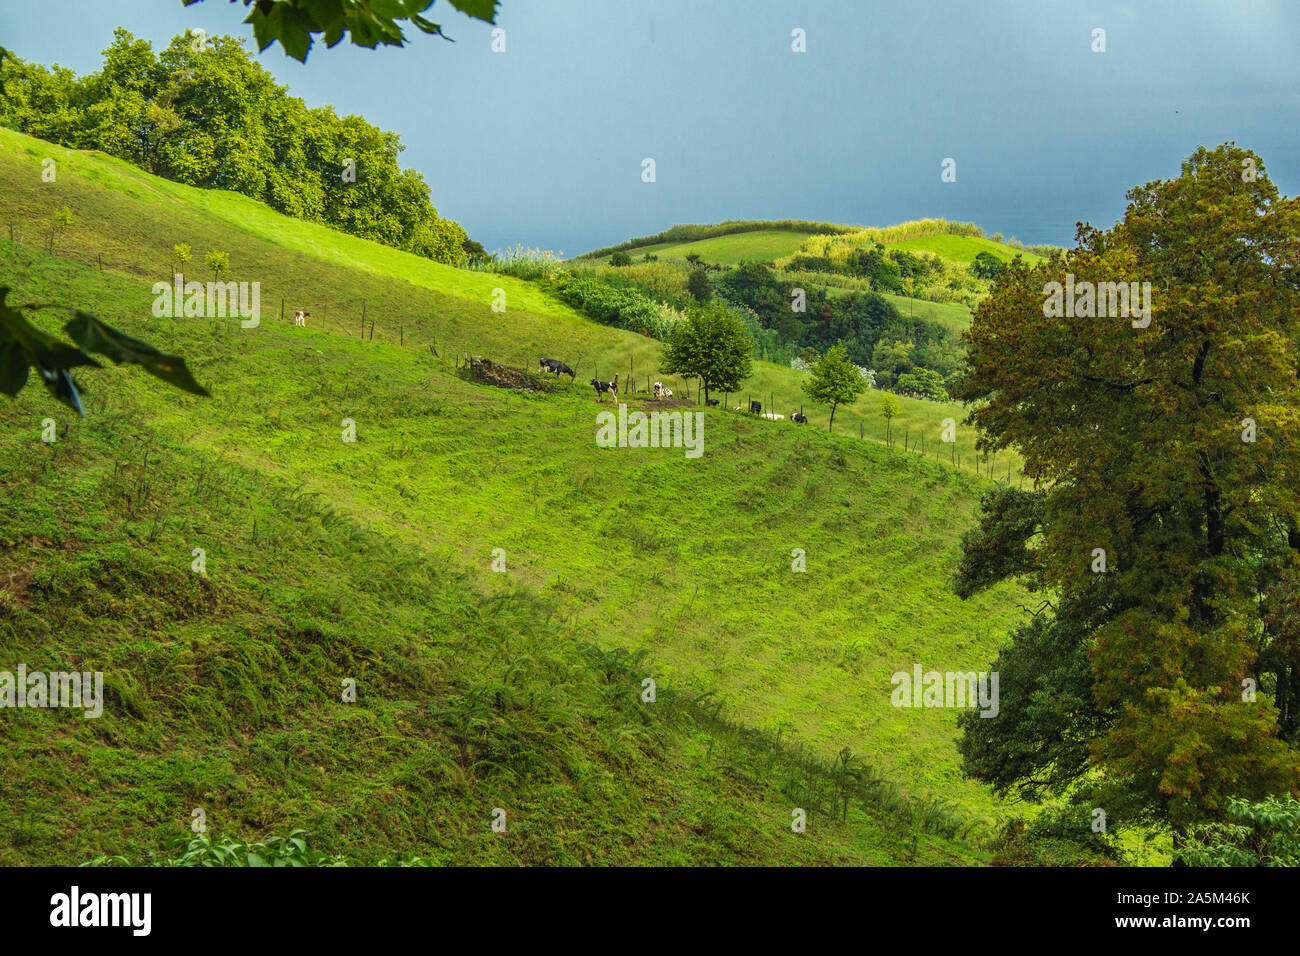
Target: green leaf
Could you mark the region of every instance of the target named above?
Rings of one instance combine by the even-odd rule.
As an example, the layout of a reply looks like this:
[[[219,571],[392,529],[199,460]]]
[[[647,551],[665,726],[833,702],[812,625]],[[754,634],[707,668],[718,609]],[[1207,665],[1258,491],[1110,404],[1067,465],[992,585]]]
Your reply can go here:
[[[498,0],[448,0],[453,7],[470,16],[491,23],[495,23],[495,14]]]
[[[81,417],[85,418],[85,412],[75,383],[71,376],[63,368],[55,369],[39,368],[43,381],[47,388],[56,399],[74,409]]]
[[[92,314],[77,310],[74,318],[64,326],[64,330],[74,342],[86,351],[103,355],[117,364],[138,364],[147,372],[183,390],[202,396],[210,395],[191,375],[183,358],[163,352],[140,340],[120,332],[105,324]]]
[[[450,42],[455,42],[454,39],[446,35],[439,24],[433,23],[422,16],[418,14],[413,14],[410,19],[413,24],[422,31],[428,34],[441,36]]]
[[[377,17],[388,20],[394,20],[404,18],[408,15],[408,11],[403,0],[370,0],[370,8]]]
[[[30,362],[25,352],[17,341],[12,340],[0,347],[0,391],[12,397],[17,395],[25,385],[29,374]]]
[[[30,323],[22,313],[4,304],[10,289],[0,286],[0,391],[13,396],[27,383],[29,367],[35,366],[48,390],[60,401],[84,416],[84,410],[76,385],[66,369],[81,366],[98,367],[98,363],[76,348],[66,345]]]
[[[343,0],[303,0],[303,5],[311,14],[317,28],[324,34],[323,38],[326,45],[332,47],[341,40],[347,26]]]

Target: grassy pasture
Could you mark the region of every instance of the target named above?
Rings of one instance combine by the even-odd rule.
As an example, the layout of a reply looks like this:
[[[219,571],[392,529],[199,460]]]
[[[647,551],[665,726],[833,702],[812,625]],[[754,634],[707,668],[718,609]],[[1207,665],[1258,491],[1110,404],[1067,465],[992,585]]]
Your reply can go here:
[[[912,238],[886,244],[890,247],[933,254],[968,266],[980,252],[988,252],[1004,262],[1010,262],[1018,255],[1023,257],[1027,264],[1033,265],[1043,261],[1043,257],[1027,251],[1018,250],[1013,247],[983,237],[946,234],[937,234],[928,236]]]
[[[628,252],[636,261],[647,253],[665,258],[684,259],[690,254],[699,255],[704,262],[726,265],[735,265],[743,261],[757,261],[772,262],[797,251],[807,237],[807,233],[782,230],[763,230],[732,234],[694,241],[660,243],[637,248]],[[596,261],[607,262],[609,257],[605,256]]]
[[[445,267],[279,216],[242,197],[163,184],[102,156],[74,154],[0,130],[0,196],[27,245],[0,240],[0,280],[17,288],[12,300],[75,303],[187,359],[215,397],[197,401],[124,369],[87,372],[89,420],[79,423],[36,388],[1,406],[0,482],[12,520],[0,542],[0,630],[12,655],[33,667],[85,662],[112,675],[111,715],[98,722],[30,710],[6,725],[7,779],[29,797],[5,805],[0,861],[65,862],[101,853],[157,848],[161,829],[183,831],[191,806],[209,806],[228,833],[305,826],[327,850],[369,857],[421,851],[443,862],[877,862],[980,859],[979,846],[923,832],[916,820],[945,812],[932,795],[959,800],[971,819],[999,815],[997,802],[957,772],[953,713],[889,707],[889,674],[919,661],[928,669],[983,670],[1019,613],[1012,588],[960,603],[945,586],[984,479],[855,436],[884,437],[874,395],[837,414],[837,436],[820,429],[707,410],[705,456],[688,461],[679,450],[600,449],[594,443],[596,401],[582,380],[633,366],[638,381],[657,373],[658,342],[590,323],[523,282]],[[747,727],[829,760],[846,746],[917,801],[853,813],[803,845],[789,842],[790,790],[775,757],[768,773],[732,774],[719,750],[743,767]],[[149,285],[167,275],[174,242],[230,251],[235,278],[261,281],[264,319],[256,331],[232,321],[153,318]],[[579,383],[533,398],[467,384],[451,367],[461,351],[533,367],[539,354],[562,356],[579,368]],[[798,407],[798,372],[757,362],[749,393],[787,414]],[[635,696],[643,671],[681,694],[680,718],[647,721]],[[894,435],[937,432],[959,408],[902,399]],[[736,734],[688,719],[696,694],[711,693],[740,724]],[[66,204],[75,220],[51,256],[30,247],[40,224]],[[493,805],[520,808],[517,837],[495,843],[486,821]],[[336,703],[338,680],[356,673],[368,706],[349,710]],[[305,330],[278,320],[279,299],[314,312]],[[60,157],[58,184],[40,182],[38,154]],[[37,437],[47,415],[67,431],[50,447]],[[208,578],[190,574],[192,548],[207,548]],[[490,573],[493,548],[505,550],[509,574]],[[343,417],[357,422],[356,444],[339,440]],[[491,311],[491,289],[507,289],[507,311]],[[792,549],[806,550],[808,572],[791,571]],[[969,459],[971,437],[961,428],[956,451]]]

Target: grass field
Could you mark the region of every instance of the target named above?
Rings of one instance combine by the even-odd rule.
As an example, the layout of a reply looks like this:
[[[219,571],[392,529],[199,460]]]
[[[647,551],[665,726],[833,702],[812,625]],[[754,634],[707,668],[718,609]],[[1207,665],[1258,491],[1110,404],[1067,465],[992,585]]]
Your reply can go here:
[[[1024,258],[1027,264],[1033,265],[1043,260],[1041,256],[981,237],[946,234],[937,234],[929,236],[907,239],[887,244],[888,247],[904,249],[915,252],[928,252],[953,261],[969,265],[980,252],[987,252],[1008,263],[1018,255]]]
[[[960,303],[938,303],[890,293],[879,293],[898,310],[900,315],[906,317],[914,316],[938,323],[956,336],[970,326],[971,318],[971,310]],[[825,287],[825,291],[831,295],[847,295],[853,293],[852,289],[833,287]]]
[[[582,378],[633,368],[638,381],[657,372],[658,343],[588,322],[524,282],[448,268],[274,214],[242,197],[163,184],[119,163],[0,132],[0,196],[25,245],[0,241],[0,281],[17,289],[12,299],[91,307],[124,330],[186,356],[214,398],[199,401],[120,368],[85,373],[90,418],[79,423],[34,387],[1,406],[0,473],[9,521],[0,544],[0,630],[14,659],[53,669],[70,661],[106,671],[111,701],[99,722],[29,709],[7,724],[5,780],[24,796],[2,809],[0,862],[70,862],[100,853],[157,849],[168,827],[181,835],[195,805],[226,831],[249,835],[303,825],[327,848],[367,858],[419,852],[442,862],[952,862],[985,857],[970,823],[1004,813],[989,793],[958,774],[952,711],[892,709],[889,675],[920,661],[927,669],[983,670],[1020,614],[1021,593],[1004,588],[962,604],[946,586],[984,480],[932,460],[941,421],[961,409],[904,399],[894,435],[929,435],[928,460],[856,436],[884,436],[874,395],[837,414],[837,435],[809,429],[708,409],[705,454],[596,447],[594,397]],[[265,319],[256,331],[218,320],[153,319],[149,285],[167,275],[175,242],[230,251],[233,278],[261,281]],[[872,768],[883,797],[840,821],[820,817],[815,840],[791,842],[789,813],[805,756],[831,760],[846,747]],[[533,367],[540,353],[567,357],[580,383],[533,397],[467,384],[452,368],[461,351]],[[788,413],[798,406],[798,372],[758,362],[746,392]],[[50,256],[32,247],[44,224],[65,204],[75,219]],[[665,707],[649,713],[638,699],[640,674],[663,681]],[[509,839],[495,839],[487,823],[497,805],[520,821]],[[278,320],[279,299],[314,313],[306,330]],[[736,727],[709,720],[698,694],[722,702]],[[361,705],[338,704],[339,680],[356,676]],[[38,441],[44,416],[67,429],[53,446]],[[58,185],[39,181],[42,155],[59,158]],[[206,548],[207,577],[189,571],[193,548]],[[342,418],[356,421],[357,442],[340,441]],[[491,311],[492,289],[506,289],[507,312]],[[956,453],[970,459],[972,435],[961,428]],[[505,551],[507,574],[488,570],[496,548]],[[807,572],[790,570],[794,548],[806,551]]]
[[[779,258],[793,254],[807,238],[807,233],[782,230],[758,230],[687,242],[672,242],[649,245],[628,251],[635,261],[646,254],[675,259],[685,259],[687,255],[696,254],[705,262],[724,265],[735,265],[743,261],[755,261],[772,262]],[[607,256],[594,261],[608,262]]]

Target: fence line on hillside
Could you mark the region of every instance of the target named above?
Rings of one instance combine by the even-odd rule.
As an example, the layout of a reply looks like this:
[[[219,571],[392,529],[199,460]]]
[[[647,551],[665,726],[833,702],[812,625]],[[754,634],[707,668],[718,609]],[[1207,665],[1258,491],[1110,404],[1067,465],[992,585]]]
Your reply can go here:
[[[293,296],[278,290],[263,301],[278,302],[277,308],[261,310],[276,316],[280,323],[292,326],[294,311],[311,313],[306,327],[404,348],[428,349],[437,362],[459,369],[467,365],[470,356],[478,353],[440,327],[432,311],[400,310],[380,323],[370,307],[370,296],[343,299],[328,296],[312,299],[311,294]],[[998,474],[996,454],[967,456],[970,467],[964,466],[955,443],[933,443],[932,455],[922,434],[919,452],[910,439],[910,430],[904,430],[902,454],[937,463],[946,470],[965,471],[1008,486],[1015,476],[1023,489],[1024,475],[1013,476],[1013,461],[1008,458],[1005,476]],[[87,252],[64,239],[54,240],[55,256],[105,272],[103,252]],[[149,274],[134,264],[109,262],[108,269],[129,277],[165,281],[174,277],[175,271],[163,276],[161,269]],[[664,380],[680,384],[682,396],[701,407],[705,398],[700,383],[678,376],[661,376]],[[644,393],[636,387],[634,357],[628,356],[628,378],[619,385],[624,396],[652,395],[652,376],[646,375]],[[513,355],[489,357],[500,364],[532,373],[535,359],[516,349]],[[896,439],[865,434],[865,419],[859,418],[859,439],[897,449]],[[587,388],[582,367],[586,362],[585,356],[575,361],[572,388]],[[767,412],[777,414],[774,392],[766,392],[756,396]],[[9,229],[16,247],[31,248],[22,242],[24,232],[9,221]],[[735,414],[727,391],[718,408]],[[591,378],[602,380],[598,361],[591,359]],[[749,414],[751,398],[748,394],[740,414]],[[219,281],[241,281],[230,275]],[[43,249],[49,237],[41,235]],[[785,412],[785,421],[789,424],[791,412]],[[207,275],[197,268],[192,275]],[[319,323],[312,323],[319,313]],[[194,281],[190,274],[184,280]]]

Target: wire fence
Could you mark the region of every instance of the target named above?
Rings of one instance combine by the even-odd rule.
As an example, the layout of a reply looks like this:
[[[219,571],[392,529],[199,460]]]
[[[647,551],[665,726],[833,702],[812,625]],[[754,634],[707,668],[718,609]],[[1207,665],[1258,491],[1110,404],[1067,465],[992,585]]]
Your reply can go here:
[[[472,335],[457,334],[441,326],[431,310],[401,305],[415,300],[389,280],[390,290],[375,306],[371,296],[344,297],[293,293],[261,284],[261,321],[272,320],[292,327],[297,325],[377,343],[427,351],[433,359],[458,370],[467,366],[471,357],[480,354],[471,344]],[[937,441],[923,433],[912,439],[910,430],[903,430],[900,453],[936,463],[946,470],[962,471],[1009,486],[1015,481],[1023,489],[1025,476],[1015,470],[1013,456],[960,454],[955,442]],[[96,270],[154,282],[175,281],[175,273],[164,275],[161,270],[150,271],[133,262],[106,260],[103,252],[85,250],[49,231],[24,236],[22,225],[8,222],[8,232],[17,249],[27,247],[25,239],[42,251]],[[663,381],[672,390],[671,401],[676,406],[684,401],[704,408],[707,399],[698,380],[671,376],[637,375],[634,357],[628,357],[626,378],[618,367],[620,397],[653,398],[655,381]],[[796,403],[778,405],[775,392],[762,393],[746,392],[743,404],[734,404],[742,393],[710,393],[709,404],[724,412],[792,423]],[[503,356],[498,345],[497,354],[485,357],[520,371],[539,372],[538,359],[521,348]],[[583,356],[573,362],[572,388],[591,389],[583,369],[589,366],[592,379],[603,381],[596,358]],[[858,420],[858,438],[898,450],[901,444],[886,422],[883,435],[869,434],[862,419]],[[205,270],[196,268],[183,278],[192,281]],[[237,281],[227,277],[212,277],[218,281]],[[804,415],[804,405],[798,404],[797,413]],[[809,427],[821,427],[808,420]]]

